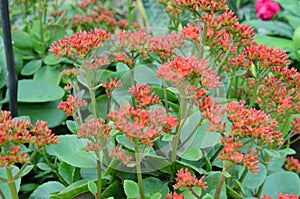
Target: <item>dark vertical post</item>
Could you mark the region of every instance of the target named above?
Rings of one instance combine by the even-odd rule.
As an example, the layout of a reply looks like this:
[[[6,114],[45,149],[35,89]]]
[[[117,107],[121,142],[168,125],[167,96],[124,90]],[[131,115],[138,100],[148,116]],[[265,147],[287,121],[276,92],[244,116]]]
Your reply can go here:
[[[12,47],[11,30],[8,5],[8,0],[0,0],[0,5],[2,21],[2,26],[4,45],[5,53],[6,57],[7,69],[8,74],[7,75],[7,84],[9,91],[9,108],[11,112],[12,117],[18,116],[17,115],[17,91],[18,87],[17,76],[15,67],[13,51]]]

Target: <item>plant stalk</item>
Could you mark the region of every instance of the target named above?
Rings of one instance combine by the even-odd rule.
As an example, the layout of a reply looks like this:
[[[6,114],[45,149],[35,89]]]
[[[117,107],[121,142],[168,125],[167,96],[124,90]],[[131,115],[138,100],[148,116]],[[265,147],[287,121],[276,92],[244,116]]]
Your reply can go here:
[[[221,173],[219,179],[216,190],[215,194],[214,199],[220,199],[221,192],[223,184],[225,180],[225,177],[223,173]],[[224,168],[223,169],[224,171]]]
[[[12,199],[19,199],[18,194],[16,187],[15,182],[13,178],[13,176],[11,168],[8,166],[6,166],[6,171],[8,179],[8,184],[11,196]]]
[[[142,182],[142,174],[140,162],[139,156],[138,151],[139,153],[138,146],[137,144],[134,145],[135,151],[136,167],[138,182],[139,189],[140,191],[140,195],[141,199],[145,199],[144,190]]]
[[[250,100],[249,106],[248,107],[249,109],[252,108],[252,107],[255,102],[255,101],[257,94],[259,84],[259,80],[257,79],[256,78],[255,83],[252,96]]]
[[[96,152],[97,160],[97,199],[101,199],[101,191],[102,187],[101,180],[102,179],[101,172],[101,161],[99,153]]]

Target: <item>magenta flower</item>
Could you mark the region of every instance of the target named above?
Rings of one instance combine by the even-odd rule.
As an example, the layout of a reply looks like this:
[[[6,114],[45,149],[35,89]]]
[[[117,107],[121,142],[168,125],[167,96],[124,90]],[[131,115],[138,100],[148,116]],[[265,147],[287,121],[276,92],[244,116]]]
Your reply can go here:
[[[257,0],[255,4],[256,15],[257,17],[258,18],[263,20],[266,21],[272,20],[273,16],[280,11],[280,7],[278,3],[277,2],[273,2],[270,0]]]

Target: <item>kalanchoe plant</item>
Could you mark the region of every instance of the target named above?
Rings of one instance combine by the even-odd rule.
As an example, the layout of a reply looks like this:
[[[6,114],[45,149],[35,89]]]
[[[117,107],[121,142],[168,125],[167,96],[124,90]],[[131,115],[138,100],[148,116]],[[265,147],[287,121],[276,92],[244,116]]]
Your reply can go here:
[[[12,198],[16,199],[20,197],[18,197],[18,192],[16,186],[16,181],[29,172],[33,167],[31,162],[35,156],[45,150],[45,146],[52,144],[59,144],[59,138],[53,134],[52,134],[51,130],[47,127],[47,123],[43,121],[37,121],[35,125],[31,124],[28,120],[22,119],[14,119],[10,116],[10,112],[0,110],[0,144],[1,148],[0,155],[0,166],[5,168],[6,173],[6,177],[1,177],[0,180],[3,182],[8,184],[9,190]],[[26,147],[26,146],[32,149],[30,155],[24,152]],[[17,173],[12,172],[13,169],[17,169]],[[2,187],[1,189],[1,196],[3,196]],[[21,165],[20,168],[13,165]]]
[[[83,197],[106,198],[110,197],[119,198],[183,199],[214,198],[296,198],[300,195],[299,164],[290,145],[299,139],[300,98],[299,94],[300,76],[298,70],[288,67],[290,61],[284,51],[260,45],[254,40],[254,31],[252,27],[240,23],[234,13],[230,11],[225,0],[184,0],[158,1],[163,4],[170,18],[170,28],[168,34],[156,36],[141,29],[132,31],[129,24],[113,18],[113,13],[97,6],[97,2],[91,0],[78,3],[79,10],[94,10],[91,15],[75,16],[72,22],[75,32],[71,32],[63,38],[53,42],[49,50],[51,55],[60,60],[61,67],[60,82],[66,92],[57,108],[65,113],[67,119],[65,123],[69,131],[59,136],[61,142],[48,149],[50,154],[56,157],[53,165],[44,153],[42,155],[56,175],[60,185],[47,196],[53,199]],[[5,144],[0,162],[4,166],[21,163],[25,166],[32,160],[26,154],[21,152],[24,146],[34,145],[37,150],[42,150],[46,144],[57,143],[57,139],[50,131],[43,122],[37,122],[35,127],[25,120],[16,121],[6,116],[1,127],[6,128],[11,124],[17,136],[12,136]],[[6,180],[1,176],[0,181],[11,183],[8,172]],[[24,169],[21,168],[16,177],[21,177]],[[57,20],[64,15],[64,10],[60,15],[54,16]],[[93,25],[97,22],[102,29]],[[128,0],[128,10],[132,9]],[[124,28],[116,28],[116,23]],[[136,1],[140,7],[142,1]],[[42,186],[37,190],[43,190]]]

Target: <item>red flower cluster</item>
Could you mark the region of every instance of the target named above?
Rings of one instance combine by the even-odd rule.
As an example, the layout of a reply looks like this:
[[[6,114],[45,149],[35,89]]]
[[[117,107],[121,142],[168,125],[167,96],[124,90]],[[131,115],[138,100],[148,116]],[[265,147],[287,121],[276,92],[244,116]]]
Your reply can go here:
[[[111,151],[109,155],[114,158],[122,161],[124,165],[128,165],[128,164],[132,159],[132,157],[126,155],[125,152],[121,151],[118,146],[113,149]]]
[[[13,165],[19,163],[26,163],[30,161],[28,155],[23,152],[21,152],[21,147],[17,145],[13,145],[9,147],[9,151],[4,154],[2,153],[4,152],[0,152],[0,167],[5,167],[9,165]]]
[[[191,10],[202,11],[210,13],[213,12],[217,12],[224,11],[228,9],[228,5],[226,4],[226,0],[172,0],[176,7],[177,6],[183,8],[185,8]]]
[[[220,85],[219,78],[216,73],[212,68],[209,68],[207,62],[204,60],[199,60],[194,56],[185,58],[180,56],[174,58],[174,60],[166,63],[161,66],[158,70],[156,76],[158,77],[172,82],[175,87],[180,88],[185,85],[184,82],[187,81],[192,82],[197,79],[201,85],[200,87],[210,90]]]
[[[42,121],[37,121],[34,127],[29,121],[23,119],[16,121],[10,116],[10,112],[0,110],[0,145],[2,149],[0,151],[0,167],[18,163],[25,163],[29,161],[28,155],[21,151],[19,144],[32,144],[38,148],[42,148],[47,145],[54,144],[58,144],[60,139],[50,132],[52,131],[47,127],[47,123]],[[4,148],[7,150],[2,150]]]
[[[166,195],[166,199],[184,199],[184,195],[182,194],[177,194],[175,191],[174,193],[170,192],[170,193]]]
[[[247,46],[245,47],[243,55],[240,55],[239,59],[240,63],[243,68],[247,69],[251,68],[252,63],[253,64],[257,66],[262,70],[266,68],[269,68],[273,66],[286,66],[290,64],[290,62],[286,53],[286,52],[280,49],[274,49],[273,47],[269,48],[263,45],[250,45],[252,46]],[[246,62],[242,60],[242,58],[247,59],[247,61]]]
[[[79,74],[77,69],[75,68],[71,68],[73,69],[66,69],[61,72],[59,76],[61,80],[62,79],[64,82],[65,83],[70,83],[77,79],[78,74]]]
[[[281,191],[278,195],[278,198],[276,199],[299,199],[299,196],[295,196],[294,193],[288,194],[282,194]],[[263,195],[262,199],[274,199],[271,197],[269,197],[265,195]]]
[[[70,95],[66,101],[64,101],[60,102],[57,108],[60,110],[64,111],[67,116],[74,116],[74,115],[79,108],[87,105],[86,101],[82,99],[79,99],[79,96],[72,97],[74,96]]]
[[[88,60],[86,60],[86,66],[88,70],[93,71],[97,71],[99,69],[103,68],[105,66],[109,65],[110,63],[109,59],[106,57],[100,56],[98,59],[95,55],[92,61]]]
[[[268,75],[260,81],[260,83],[258,93],[258,97],[257,101],[261,108],[265,109],[266,110],[279,113],[279,116],[277,113],[277,117],[279,120],[280,113],[284,115],[288,112],[299,112],[300,110],[300,95],[296,92],[295,88],[290,88],[290,89],[286,87],[286,83],[280,80],[279,80],[273,76]]]
[[[173,33],[171,34],[159,37],[152,38],[151,44],[151,48],[150,52],[154,54],[158,55],[163,62],[167,60],[176,53],[176,49],[183,45],[184,41],[182,40],[181,35],[176,33]]]
[[[124,30],[119,32],[116,35],[116,40],[117,38],[116,44],[117,50],[123,50],[131,55],[133,53],[136,53],[144,58],[148,56],[149,51],[151,47],[151,43],[152,37],[146,33],[142,31],[132,31],[134,32]],[[132,57],[136,56],[136,54],[134,54]]]
[[[293,129],[294,133],[293,131],[294,135],[296,134],[300,134],[300,118],[294,118],[292,123],[291,125],[291,129]]]
[[[242,154],[244,153],[238,151],[238,149],[242,147],[243,145],[241,141],[233,138],[229,136],[227,137],[223,137],[221,141],[221,142],[224,147],[224,149],[220,152],[219,156],[220,160],[224,161],[225,160],[230,161],[234,163],[242,165],[254,174],[256,175],[259,171],[259,166],[256,165],[259,163],[257,152],[257,151],[252,152],[250,148],[247,153],[248,154]]]
[[[62,39],[57,42],[53,42],[49,50],[51,52],[53,52],[56,58],[63,57],[71,57],[75,56],[79,59],[84,59],[88,54],[94,50],[103,46],[103,42],[109,40],[112,36],[104,30],[102,29],[95,29],[88,32],[84,31],[81,31],[71,35],[69,38],[65,36],[65,39]]]
[[[160,104],[161,102],[158,96],[153,92],[150,94],[151,90],[152,92],[152,87],[150,86],[146,86],[146,84],[137,84],[128,89],[128,91],[132,96],[134,98],[138,100],[136,102],[135,100],[136,108],[139,109],[143,109],[149,106],[156,104]]]
[[[265,144],[270,144],[278,146],[283,142],[280,131],[275,131],[277,128],[277,121],[271,119],[271,117],[262,111],[251,108],[250,110],[244,107],[244,102],[239,103],[235,102],[231,102],[227,104],[228,120],[232,122],[232,124],[230,132],[230,136],[236,136],[240,138],[252,138],[261,141]]]
[[[86,147],[86,151],[96,151],[94,152],[101,151],[106,145],[106,141],[110,139],[110,132],[113,128],[108,125],[104,123],[106,122],[102,119],[92,119],[85,123],[81,125],[80,125],[77,136],[79,138],[86,138],[91,142],[88,142]]]
[[[101,83],[102,85],[105,89],[105,91],[108,97],[111,97],[112,96],[112,92],[115,88],[122,87],[122,85],[121,81],[118,80],[116,76],[114,80],[113,80],[110,78],[109,82],[104,82],[102,81]]]
[[[257,0],[255,4],[255,6],[256,14],[257,18],[261,19],[265,21],[272,20],[273,16],[277,13],[280,12],[280,7],[278,3],[279,2],[273,2],[270,0]]]
[[[163,114],[163,109],[153,110],[149,110],[135,109],[130,105],[121,105],[120,109],[112,111],[108,114],[108,118],[114,121],[114,128],[124,133],[129,140],[139,144],[141,143],[147,146],[152,146],[156,138],[160,137],[163,133],[163,132],[167,133],[171,132],[172,129],[178,125],[178,123],[176,119],[167,114],[165,117]]]
[[[294,172],[298,174],[300,174],[300,164],[298,160],[293,157],[287,157],[285,161],[285,163],[284,168],[288,171]]]
[[[175,190],[178,189],[185,187],[199,187],[205,190],[207,187],[207,182],[204,182],[204,176],[203,176],[199,179],[196,178],[196,176],[192,176],[190,172],[189,172],[187,168],[185,169],[181,168],[183,169],[178,170],[176,176],[177,174],[176,182],[177,183],[173,186]]]
[[[47,124],[47,122],[41,121],[36,121],[36,122],[35,126],[31,124],[30,125],[30,130],[31,132],[34,136],[34,142],[33,144],[39,148],[41,148],[47,145],[54,144],[58,144],[59,142],[58,136],[57,138],[48,127]]]

